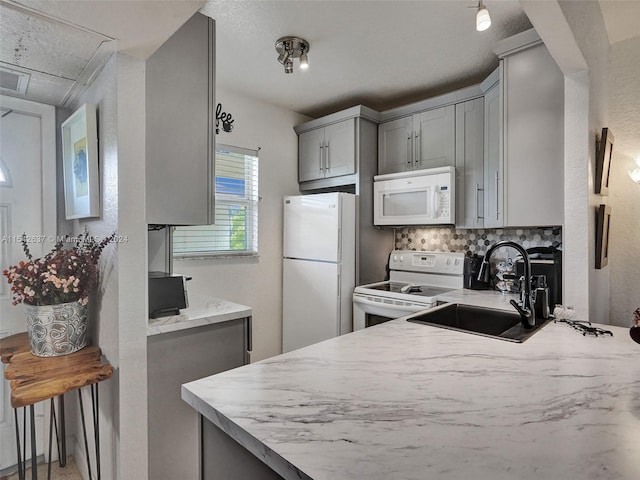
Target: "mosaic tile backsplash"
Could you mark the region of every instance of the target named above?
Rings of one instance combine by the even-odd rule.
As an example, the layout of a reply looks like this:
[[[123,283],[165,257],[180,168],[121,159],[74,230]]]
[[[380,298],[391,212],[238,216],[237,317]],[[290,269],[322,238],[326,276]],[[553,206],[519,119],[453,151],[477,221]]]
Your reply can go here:
[[[525,228],[483,229],[470,230],[466,229],[458,229],[451,227],[407,227],[395,230],[395,248],[401,250],[459,252],[463,252],[469,255],[474,254],[483,255],[490,245],[502,240],[509,240],[517,242],[526,249],[538,246],[549,246],[560,247],[562,242],[562,232],[560,227],[550,228]]]

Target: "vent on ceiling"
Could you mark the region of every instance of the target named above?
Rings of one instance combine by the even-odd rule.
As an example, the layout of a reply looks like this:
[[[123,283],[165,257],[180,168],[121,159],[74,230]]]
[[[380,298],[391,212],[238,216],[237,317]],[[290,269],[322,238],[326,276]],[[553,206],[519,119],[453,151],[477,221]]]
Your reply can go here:
[[[0,90],[12,93],[17,93],[22,95],[26,94],[28,84],[30,79],[30,75],[26,73],[20,72],[2,67],[0,67]]]

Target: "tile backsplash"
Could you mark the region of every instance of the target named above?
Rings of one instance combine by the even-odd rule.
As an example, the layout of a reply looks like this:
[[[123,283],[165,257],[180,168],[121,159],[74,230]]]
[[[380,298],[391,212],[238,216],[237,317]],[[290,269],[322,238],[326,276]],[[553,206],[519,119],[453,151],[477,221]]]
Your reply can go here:
[[[395,230],[395,248],[399,250],[464,252],[468,255],[473,254],[483,255],[490,245],[502,240],[509,240],[517,242],[526,249],[538,246],[551,246],[560,247],[562,242],[562,231],[561,227],[481,229],[472,230],[449,227],[403,227]]]

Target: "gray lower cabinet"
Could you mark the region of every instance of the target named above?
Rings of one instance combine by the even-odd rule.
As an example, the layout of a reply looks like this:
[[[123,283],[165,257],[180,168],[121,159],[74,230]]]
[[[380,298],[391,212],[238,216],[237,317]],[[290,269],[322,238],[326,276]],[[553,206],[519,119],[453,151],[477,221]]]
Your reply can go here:
[[[200,464],[199,413],[181,399],[181,384],[228,370],[248,363],[250,317],[185,330],[148,337],[147,348],[148,395],[148,458],[149,478],[155,480],[200,479]]]
[[[202,473],[201,480],[277,480],[283,478],[250,452],[220,429],[205,418],[200,415],[200,433],[202,453]],[[296,473],[296,478],[309,478]]]
[[[378,126],[378,174],[383,174],[445,166],[453,166],[455,162],[455,105],[449,105],[432,109],[401,118],[382,123]]]
[[[161,46],[146,62],[145,82],[146,102],[146,199],[148,224],[197,225],[213,223],[214,200],[213,183],[214,171],[215,103],[214,96],[215,28],[214,20],[197,12]]]
[[[456,178],[456,228],[484,228],[484,98],[479,98],[456,104],[456,151],[455,156]]]
[[[356,172],[356,121],[353,117],[345,120],[299,134],[299,182],[329,178],[352,174]]]

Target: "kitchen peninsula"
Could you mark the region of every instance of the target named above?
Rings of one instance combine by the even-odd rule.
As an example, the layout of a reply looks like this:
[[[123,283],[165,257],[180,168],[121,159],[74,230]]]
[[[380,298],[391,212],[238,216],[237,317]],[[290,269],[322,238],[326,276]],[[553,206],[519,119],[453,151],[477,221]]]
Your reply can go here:
[[[228,435],[286,479],[459,479],[466,478],[519,479],[640,479],[637,447],[640,443],[640,372],[637,367],[640,347],[629,338],[628,329],[606,326],[614,336],[587,337],[566,324],[551,322],[524,343],[520,344],[407,322],[399,319],[184,385],[182,398],[203,415],[204,473],[217,462],[219,467],[233,469],[256,459],[239,446],[235,452],[206,444],[207,430],[224,439]],[[265,469],[264,478],[280,478]]]

